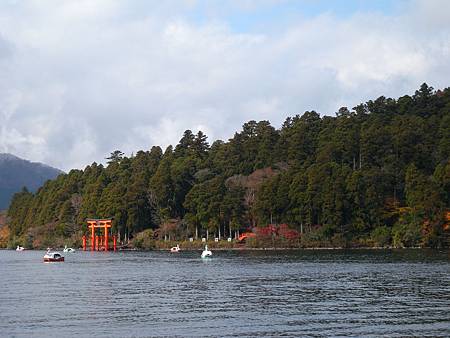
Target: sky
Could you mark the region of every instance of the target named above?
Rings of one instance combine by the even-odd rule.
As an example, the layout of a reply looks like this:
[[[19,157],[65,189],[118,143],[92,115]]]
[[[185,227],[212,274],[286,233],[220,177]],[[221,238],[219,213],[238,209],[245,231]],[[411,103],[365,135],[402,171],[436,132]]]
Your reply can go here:
[[[424,81],[438,90],[450,86],[450,1],[444,0],[294,0],[207,0],[126,1],[116,0],[38,0],[2,0],[0,4],[0,152],[8,152],[29,160],[42,162],[66,171],[75,168],[82,169],[93,162],[104,163],[109,154],[117,148],[127,155],[159,145],[163,148],[177,144],[185,129],[205,132],[210,143],[218,139],[227,140],[249,120],[269,120],[277,129],[289,117],[312,109],[323,115],[333,115],[342,106],[352,107],[382,95],[395,98],[415,91]]]

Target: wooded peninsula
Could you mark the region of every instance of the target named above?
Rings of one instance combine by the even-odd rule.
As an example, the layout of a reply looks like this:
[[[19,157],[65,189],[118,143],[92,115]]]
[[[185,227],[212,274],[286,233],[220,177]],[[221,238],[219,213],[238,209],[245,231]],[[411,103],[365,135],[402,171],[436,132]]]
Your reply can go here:
[[[350,109],[342,106],[333,117],[310,111],[286,119],[279,130],[266,121],[249,121],[226,142],[218,140],[209,145],[205,133],[186,130],[177,145],[163,150],[158,145],[127,157],[118,149],[110,155],[106,166],[94,163],[81,170],[73,170],[45,183],[35,194],[24,189],[15,194],[7,212],[7,222],[0,245],[14,247],[19,244],[29,248],[70,245],[80,247],[82,237],[87,231],[85,220],[89,218],[113,217],[113,232],[118,234],[120,244],[146,249],[166,247],[176,242],[195,243],[203,237],[217,246],[233,246],[243,232],[256,234],[245,241],[247,247],[448,247],[450,235],[450,89],[436,90],[424,83],[412,96],[406,95],[396,99],[381,97]]]

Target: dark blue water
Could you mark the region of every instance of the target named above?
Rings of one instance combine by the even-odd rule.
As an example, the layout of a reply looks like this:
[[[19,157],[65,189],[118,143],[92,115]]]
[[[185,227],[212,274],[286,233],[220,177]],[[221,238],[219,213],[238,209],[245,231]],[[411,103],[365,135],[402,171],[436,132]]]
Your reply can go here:
[[[280,251],[214,252],[213,260],[205,261],[200,260],[200,252],[183,252],[179,254],[160,252],[84,253],[65,254],[67,262],[47,264],[42,263],[43,251],[0,251],[0,337],[133,337],[164,336],[168,337],[211,336],[348,336],[450,336],[450,264],[449,251],[409,250],[331,250],[327,251]]]

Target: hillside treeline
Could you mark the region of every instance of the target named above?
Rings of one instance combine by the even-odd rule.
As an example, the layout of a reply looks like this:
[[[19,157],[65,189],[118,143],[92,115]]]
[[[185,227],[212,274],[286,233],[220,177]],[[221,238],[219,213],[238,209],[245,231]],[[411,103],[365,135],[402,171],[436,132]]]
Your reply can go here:
[[[285,223],[301,232],[303,245],[365,246],[370,245],[420,246],[438,247],[448,245],[448,226],[444,217],[450,203],[450,88],[438,91],[424,84],[411,96],[406,95],[397,99],[381,97],[350,109],[343,107],[333,116],[321,116],[313,111],[287,118],[279,130],[266,121],[248,121],[227,143],[220,140],[208,145],[206,134],[186,130],[177,145],[163,150],[158,145],[127,158],[120,150],[112,153],[106,166],[94,163],[83,170],[72,170],[47,183],[34,194],[25,190],[15,195],[8,211],[11,242],[38,247],[54,244],[56,238],[78,240],[85,230],[85,218],[114,217],[114,227],[123,242],[147,228],[158,230],[160,237],[183,238],[209,235],[234,236],[236,232],[259,226]]]

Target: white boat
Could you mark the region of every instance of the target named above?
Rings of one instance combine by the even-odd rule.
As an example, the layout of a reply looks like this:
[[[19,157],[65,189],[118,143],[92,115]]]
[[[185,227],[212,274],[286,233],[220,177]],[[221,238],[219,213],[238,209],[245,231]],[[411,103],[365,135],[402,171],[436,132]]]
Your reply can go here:
[[[24,251],[25,249],[25,248],[18,245],[16,249],[16,251]]]
[[[177,246],[171,248],[170,251],[172,253],[178,253],[180,250],[180,248],[178,244],[177,245]]]
[[[208,247],[209,246],[205,245],[205,249],[203,251],[201,255],[201,258],[207,258],[212,257],[212,253],[209,249],[208,251]]]
[[[64,256],[60,255],[62,254],[56,251],[47,251],[45,255],[44,256],[44,262],[64,262]]]
[[[69,248],[68,249],[67,244],[63,250],[63,252],[67,252],[71,253],[75,252],[75,249],[71,248]]]

